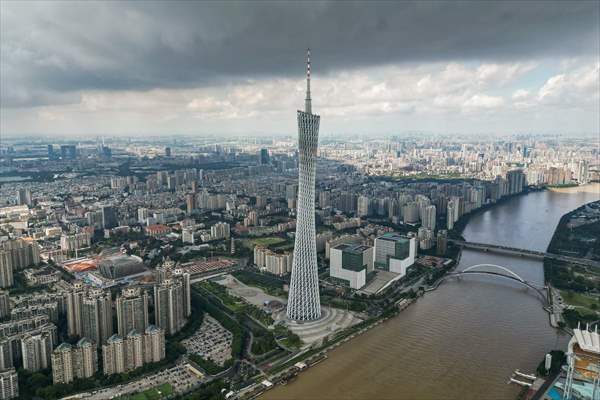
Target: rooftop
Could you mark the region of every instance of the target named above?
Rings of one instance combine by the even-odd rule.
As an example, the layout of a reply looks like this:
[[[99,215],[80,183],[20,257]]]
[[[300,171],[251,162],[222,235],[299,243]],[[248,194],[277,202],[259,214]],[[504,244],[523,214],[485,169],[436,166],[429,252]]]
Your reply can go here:
[[[571,339],[570,346],[571,347],[574,339],[581,349],[587,352],[595,353],[596,354],[600,354],[600,337],[597,330],[593,331],[588,330],[587,327],[583,330],[578,328],[573,330],[573,338]]]
[[[405,241],[409,240],[409,238],[403,235],[393,232],[388,232],[377,238],[378,239],[380,239],[392,241]]]
[[[361,254],[365,251],[370,248],[370,246],[359,244],[341,244],[334,247],[335,249],[343,251],[349,253],[357,254]]]

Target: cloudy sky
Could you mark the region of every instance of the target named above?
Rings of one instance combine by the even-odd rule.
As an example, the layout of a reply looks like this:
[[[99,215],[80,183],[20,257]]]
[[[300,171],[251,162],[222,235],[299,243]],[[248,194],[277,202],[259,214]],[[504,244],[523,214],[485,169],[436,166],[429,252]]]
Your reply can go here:
[[[5,136],[32,134],[90,135],[231,134],[295,134],[295,110],[304,106],[305,49],[311,46],[313,111],[322,116],[321,132],[332,135],[362,134],[367,135],[414,132],[489,134],[534,133],[587,134],[600,132],[600,1],[465,2],[338,2],[145,2],[0,1],[0,135]]]

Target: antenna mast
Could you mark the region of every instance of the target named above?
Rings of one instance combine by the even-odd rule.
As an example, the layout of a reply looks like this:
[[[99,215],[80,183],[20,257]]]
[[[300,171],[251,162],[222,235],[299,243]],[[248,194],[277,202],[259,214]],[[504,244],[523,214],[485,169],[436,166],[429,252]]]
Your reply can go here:
[[[310,61],[310,48],[308,48],[307,51],[307,73],[306,71],[307,79],[307,86],[305,104],[305,112],[311,114],[312,112],[311,102],[310,83],[311,64]]]

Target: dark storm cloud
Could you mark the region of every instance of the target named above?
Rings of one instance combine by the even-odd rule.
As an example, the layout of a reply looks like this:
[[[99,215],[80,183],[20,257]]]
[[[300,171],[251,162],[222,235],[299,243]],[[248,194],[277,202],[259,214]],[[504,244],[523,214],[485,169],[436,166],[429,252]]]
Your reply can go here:
[[[1,5],[1,93],[2,107],[73,101],[70,93],[84,89],[112,90],[193,87],[274,76],[298,75],[303,73],[303,49],[308,46],[314,47],[315,65],[320,74],[335,70],[391,63],[457,60],[495,61],[518,60],[549,57],[598,56],[600,2],[516,2],[366,2],[362,3],[274,2],[215,3],[201,2],[99,2],[28,3],[3,1]]]

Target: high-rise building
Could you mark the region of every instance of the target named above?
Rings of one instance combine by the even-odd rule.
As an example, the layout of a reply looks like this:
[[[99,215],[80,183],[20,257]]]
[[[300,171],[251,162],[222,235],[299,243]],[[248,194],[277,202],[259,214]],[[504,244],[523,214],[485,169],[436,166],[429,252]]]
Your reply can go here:
[[[262,196],[256,196],[256,208],[259,209],[263,209],[265,208],[267,204],[267,200],[266,197]]]
[[[269,164],[270,160],[268,149],[264,148],[263,148],[261,149],[260,150],[260,163],[261,165],[265,165]]]
[[[422,226],[433,231],[435,231],[436,223],[436,206],[434,205],[428,205],[430,206],[425,206],[423,210],[422,221]]]
[[[87,219],[88,225],[93,228],[98,230],[103,228],[103,223],[102,212],[100,211],[90,211],[85,214],[85,216]]]
[[[18,189],[16,195],[17,204],[20,205],[27,205],[31,206],[33,202],[32,199],[32,194],[30,189],[25,189],[21,188],[23,189]]]
[[[51,360],[52,362],[52,375],[54,384],[66,384],[72,382],[74,378],[73,359],[73,352],[72,345],[66,342],[64,342],[57,347],[52,354]]]
[[[95,374],[98,368],[97,349],[95,343],[85,338],[81,338],[74,347],[68,343],[63,343],[56,348],[52,354],[52,366],[53,384],[71,383],[75,378],[90,378]]]
[[[416,223],[419,219],[419,207],[417,202],[412,201],[407,203],[402,207],[402,213],[404,222],[407,223],[411,224]]]
[[[156,325],[165,330],[166,334],[172,335],[179,331],[187,323],[187,318],[191,313],[190,275],[186,273],[181,273],[177,270],[154,286],[154,298],[155,320]]]
[[[433,245],[433,232],[429,229],[423,226],[418,229],[418,233],[419,247],[421,249],[426,250],[430,249]]]
[[[47,147],[47,152],[48,160],[55,160],[57,156],[54,152],[54,148],[52,144],[48,144]]]
[[[68,334],[70,337],[81,336],[82,330],[82,320],[81,315],[83,295],[85,290],[82,282],[75,282],[72,288],[66,295],[67,321]]]
[[[449,200],[447,206],[447,229],[452,230],[455,222],[459,219],[460,215],[459,210],[460,202],[460,198],[454,198]]]
[[[298,185],[286,185],[286,190],[285,188],[286,195],[286,199],[296,199],[298,195]]]
[[[112,151],[110,147],[106,146],[101,146],[100,151],[100,156],[104,158],[109,159],[112,157]]]
[[[14,282],[14,276],[13,271],[12,258],[9,252],[0,249],[0,288],[7,288],[13,286]]]
[[[2,319],[10,315],[11,310],[9,293],[7,291],[1,290],[0,291],[0,319]]]
[[[60,146],[61,152],[61,158],[64,160],[73,160],[77,158],[77,152],[76,145],[62,145]]]
[[[319,207],[323,209],[331,206],[331,196],[330,192],[326,191],[324,191],[319,193]]]
[[[159,185],[163,186],[167,185],[169,174],[168,176],[168,171],[157,171],[157,181]]]
[[[186,195],[186,210],[188,215],[192,214],[195,208],[195,195],[192,193]]]
[[[76,282],[73,286],[72,290],[67,294],[67,316],[68,332],[69,336],[73,336],[86,337],[99,345],[105,341],[113,332],[112,309],[112,302],[110,292],[86,287],[80,282]]]
[[[176,190],[177,184],[177,182],[175,176],[168,176],[167,181],[167,188],[170,190]]]
[[[0,244],[0,271],[8,264],[12,265],[12,270],[19,270],[30,266],[40,264],[40,251],[37,242],[20,239],[15,240],[10,240]]]
[[[104,374],[107,375],[129,371],[141,367],[146,363],[155,362],[159,362],[165,358],[165,343],[164,330],[150,324],[143,334],[135,330],[130,331],[126,337],[124,338],[116,334],[112,336],[102,348],[103,358],[103,366]]]
[[[170,259],[168,256],[165,261],[160,265],[155,268],[155,279],[157,284],[161,284],[166,280],[171,278],[173,275],[173,271],[175,267],[175,262]]]
[[[132,370],[142,366],[144,363],[144,350],[143,335],[138,331],[134,329],[129,332],[125,339],[125,370]]]
[[[291,271],[293,263],[293,254],[288,252],[281,254],[276,253],[263,246],[255,246],[254,251],[254,264],[261,270],[265,270],[270,273],[281,276],[288,274]]]
[[[315,216],[315,183],[316,161],[320,117],[312,113],[310,90],[310,50],[307,54],[307,89],[305,103],[305,111],[297,111],[299,151],[299,185],[297,207],[297,220],[293,263],[287,308],[287,317],[294,321],[306,321],[319,319],[321,314],[316,249]]]
[[[440,230],[437,235],[436,246],[436,254],[441,256],[445,255],[447,251],[448,241],[448,234],[447,230]]]
[[[353,289],[361,289],[366,283],[368,274],[373,271],[373,247],[362,245],[340,244],[330,250],[330,276],[337,279],[344,281]]]
[[[193,228],[186,228],[182,229],[182,242],[185,243],[195,244],[196,240],[196,233]]]
[[[141,224],[146,224],[149,216],[149,213],[147,208],[138,208],[138,222]]]
[[[125,371],[125,363],[124,342],[123,337],[117,334],[113,334],[107,341],[106,344],[102,345],[102,349],[103,371],[104,375],[111,375],[117,373],[121,373]]]
[[[41,332],[36,334],[25,334],[21,340],[21,351],[23,363],[23,368],[30,371],[36,371],[50,367],[50,358],[53,347],[53,340],[52,335],[48,332]]]
[[[14,366],[13,352],[13,348],[10,340],[4,338],[0,340],[0,371],[10,368]]]
[[[144,336],[144,362],[147,363],[154,362],[158,362],[165,358],[165,334],[163,329],[159,328],[154,325],[151,325],[146,328]]]
[[[62,250],[69,251],[74,251],[79,249],[86,248],[91,246],[92,233],[88,232],[81,232],[76,234],[68,235],[62,235],[60,239],[60,245]]]
[[[14,366],[13,351],[12,341],[6,338],[2,338],[0,341],[0,370],[4,370]]]
[[[102,226],[104,229],[108,229],[116,227],[118,225],[117,214],[114,206],[109,205],[105,205],[101,207],[102,219]]]
[[[518,169],[514,170],[511,170],[506,173],[506,178],[508,182],[508,187],[509,185],[508,192],[510,194],[516,194],[522,192],[525,182],[525,176],[522,170]]]
[[[73,362],[74,376],[77,378],[88,378],[93,376],[96,372],[98,368],[97,347],[95,343],[86,338],[81,338],[77,343],[73,351]]]
[[[576,178],[579,184],[585,184],[589,182],[589,162],[586,160],[580,160],[577,165],[576,176]]]
[[[112,335],[113,331],[112,304],[111,296],[109,291],[105,291],[98,289],[91,289],[86,292],[82,299],[81,313],[82,327],[81,336],[86,337],[97,344],[103,343]]]
[[[17,398],[19,397],[19,393],[18,376],[15,368],[11,368],[0,372],[0,400],[5,400]]]
[[[357,202],[357,216],[362,217],[368,216],[370,213],[370,199],[366,196],[359,196]]]
[[[146,291],[143,291],[139,288],[124,288],[120,296],[118,296],[115,302],[116,310],[117,314],[118,332],[119,335],[124,336],[132,330],[143,332],[149,324],[148,319],[148,296]]]
[[[215,240],[220,239],[229,239],[230,237],[230,224],[225,222],[219,222],[217,223],[211,227],[211,239]]]
[[[258,225],[258,213],[255,211],[251,211],[247,214],[249,215],[245,218],[244,219],[244,226],[254,226]]]
[[[396,273],[402,276],[406,275],[407,269],[413,265],[416,257],[416,242],[415,238],[411,238],[400,235],[396,233],[390,232],[383,235],[375,239],[374,253],[374,264],[375,268],[381,269]]]

